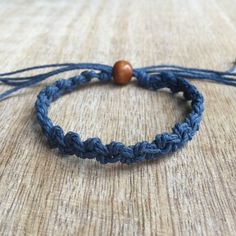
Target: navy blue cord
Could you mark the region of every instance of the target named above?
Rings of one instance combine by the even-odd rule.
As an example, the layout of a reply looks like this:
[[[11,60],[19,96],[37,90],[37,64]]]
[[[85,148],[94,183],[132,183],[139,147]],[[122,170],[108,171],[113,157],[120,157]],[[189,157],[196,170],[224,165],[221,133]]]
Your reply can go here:
[[[95,159],[103,164],[119,162],[128,164],[148,159],[153,159],[167,153],[175,151],[184,145],[187,141],[191,140],[194,134],[198,131],[204,108],[204,98],[194,85],[190,84],[185,78],[192,78],[205,79],[229,85],[236,86],[236,73],[232,73],[236,66],[225,72],[204,69],[188,68],[171,65],[164,65],[139,68],[133,70],[133,76],[137,79],[138,85],[149,89],[156,90],[163,88],[168,88],[174,93],[182,92],[186,100],[191,100],[192,110],[184,120],[184,121],[175,125],[170,133],[164,133],[157,135],[152,142],[143,141],[135,144],[127,146],[120,142],[113,141],[109,144],[104,145],[99,138],[96,137],[81,141],[79,134],[72,132],[64,133],[61,127],[53,123],[48,116],[48,110],[50,103],[54,101],[63,94],[69,92],[82,85],[88,84],[92,79],[96,78],[103,82],[107,82],[111,81],[112,75],[112,67],[107,65],[87,63],[66,63],[64,64],[53,64],[31,67],[7,73],[0,74],[0,82],[14,87],[0,94],[0,100],[5,98],[14,92],[21,89],[38,83],[50,77],[67,71],[78,70],[85,70],[81,73],[66,80],[64,79],[59,80],[52,84],[45,87],[38,95],[35,105],[37,118],[42,129],[52,148],[58,148],[63,154],[76,155],[82,158]],[[33,76],[21,77],[11,77],[14,75],[32,70],[45,69],[48,68],[54,68],[53,70]]]

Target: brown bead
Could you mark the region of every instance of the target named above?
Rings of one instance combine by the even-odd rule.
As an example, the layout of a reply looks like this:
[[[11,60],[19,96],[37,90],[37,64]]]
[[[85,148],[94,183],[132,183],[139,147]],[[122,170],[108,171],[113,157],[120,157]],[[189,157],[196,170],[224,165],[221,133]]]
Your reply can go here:
[[[121,61],[118,61],[114,64],[112,73],[113,77],[113,79],[116,84],[123,85],[127,84],[131,79],[133,74],[133,70],[131,64],[128,62],[124,60],[119,60]]]

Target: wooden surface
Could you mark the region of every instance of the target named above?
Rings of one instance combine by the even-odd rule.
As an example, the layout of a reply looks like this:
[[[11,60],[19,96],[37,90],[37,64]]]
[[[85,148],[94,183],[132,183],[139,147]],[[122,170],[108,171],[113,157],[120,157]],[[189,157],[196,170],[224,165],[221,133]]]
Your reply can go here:
[[[23,90],[10,98],[0,102],[0,234],[7,235],[236,235],[236,174],[236,88],[202,81],[194,81],[205,97],[205,114],[199,133],[182,150],[161,159],[130,166],[117,164],[104,166],[94,161],[78,159],[74,157],[66,158],[49,149],[35,119],[34,106],[36,95],[45,84],[50,83],[57,78],[53,78],[33,88]],[[62,62],[94,62],[112,64],[118,59],[127,59],[136,67],[154,64],[166,63],[226,70],[236,58],[236,0],[162,1],[158,0],[120,1],[99,0],[87,1],[16,1],[0,0],[0,68],[2,72],[39,64]],[[140,140],[152,140],[157,133],[170,130],[174,123],[184,118],[189,109],[180,97],[176,97],[165,91],[153,92],[136,87],[134,83],[123,87],[94,84],[63,97],[53,104],[50,110],[50,116],[67,131],[71,130],[79,132],[83,139],[93,136],[99,136],[105,143],[115,139],[131,145]],[[7,87],[1,86],[1,92]],[[73,74],[67,73],[63,77]]]

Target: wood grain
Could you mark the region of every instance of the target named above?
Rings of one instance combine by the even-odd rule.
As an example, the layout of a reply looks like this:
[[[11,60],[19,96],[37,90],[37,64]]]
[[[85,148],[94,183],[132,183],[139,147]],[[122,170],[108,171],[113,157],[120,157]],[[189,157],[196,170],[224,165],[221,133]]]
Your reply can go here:
[[[235,88],[203,81],[193,81],[203,93],[205,97],[205,113],[199,134],[181,150],[158,160],[130,166],[118,165],[101,165],[93,161],[78,159],[74,157],[66,158],[49,149],[35,119],[34,106],[36,95],[44,85],[57,79],[56,77],[41,84],[19,92],[10,98],[0,102],[0,235],[7,235],[225,235],[236,235],[236,177],[235,173],[236,165],[236,92]],[[236,58],[236,5],[234,0],[201,0],[175,1],[145,0],[133,1],[129,0],[53,1],[0,0],[0,68],[1,72],[38,64],[65,62],[94,62],[112,64],[119,59],[128,59],[135,67],[162,63],[226,70]],[[176,121],[183,119],[189,109],[180,96],[176,97],[165,91],[153,92],[136,87],[134,83],[122,87],[94,84],[63,97],[53,104],[50,110],[50,116],[67,131],[71,130],[79,132],[83,139],[93,136],[99,136],[105,143],[117,139],[129,145],[141,140],[152,140],[157,133],[170,130]],[[63,78],[73,74],[67,72]],[[8,89],[1,85],[1,91]]]

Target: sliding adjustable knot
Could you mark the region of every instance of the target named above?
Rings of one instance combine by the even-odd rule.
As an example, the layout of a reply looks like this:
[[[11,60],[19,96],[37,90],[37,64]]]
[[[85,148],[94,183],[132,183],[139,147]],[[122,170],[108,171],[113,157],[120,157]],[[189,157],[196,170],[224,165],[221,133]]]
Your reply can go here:
[[[98,77],[97,77],[100,81],[104,82],[108,82],[111,81],[112,77],[112,73],[110,72],[100,72],[99,74],[98,72]]]
[[[89,71],[84,71],[79,75],[83,77],[86,82],[88,82],[95,78],[96,78],[102,81],[106,82],[111,80],[112,74],[113,73],[105,71],[97,72],[93,70]]]
[[[157,90],[165,87],[170,88],[173,93],[176,93],[180,91],[181,89],[179,86],[179,80],[181,80],[181,79],[177,77],[177,75],[171,72],[162,72],[155,74],[150,73],[148,70],[138,70],[136,73],[136,78],[137,76],[138,83],[140,86],[154,90]]]
[[[143,87],[148,88],[150,87],[150,76],[146,71],[142,70],[138,70],[134,72],[136,73],[135,74],[138,84]]]
[[[139,85],[145,88],[146,88],[153,90],[157,90],[166,87],[166,83],[163,80],[161,75],[159,74],[149,74],[148,71],[142,70],[140,70],[136,72],[136,77]]]
[[[93,78],[97,77],[97,73],[96,72],[92,70],[90,71],[86,70],[86,71],[81,72],[81,75],[80,73],[81,78],[85,79],[86,82],[90,82]]]
[[[71,80],[73,84],[73,86],[77,86],[86,84],[90,82],[91,80],[96,78],[100,80],[101,81],[106,82],[110,81],[112,76],[111,72],[101,71],[102,72],[97,72],[93,70],[89,71],[88,70],[80,73],[80,74],[70,78],[69,80]]]
[[[161,72],[160,75],[161,79],[163,83],[164,87],[168,87],[173,93],[177,93],[177,92],[181,91],[181,89],[179,85],[179,80],[181,80],[181,79],[177,77],[177,75],[172,72]]]
[[[90,82],[93,77],[92,78],[91,73],[86,73],[88,72],[86,71],[83,72],[87,72],[83,74],[82,73],[78,75],[74,76],[69,79],[72,83],[72,87],[76,87],[79,86],[84,85]]]

